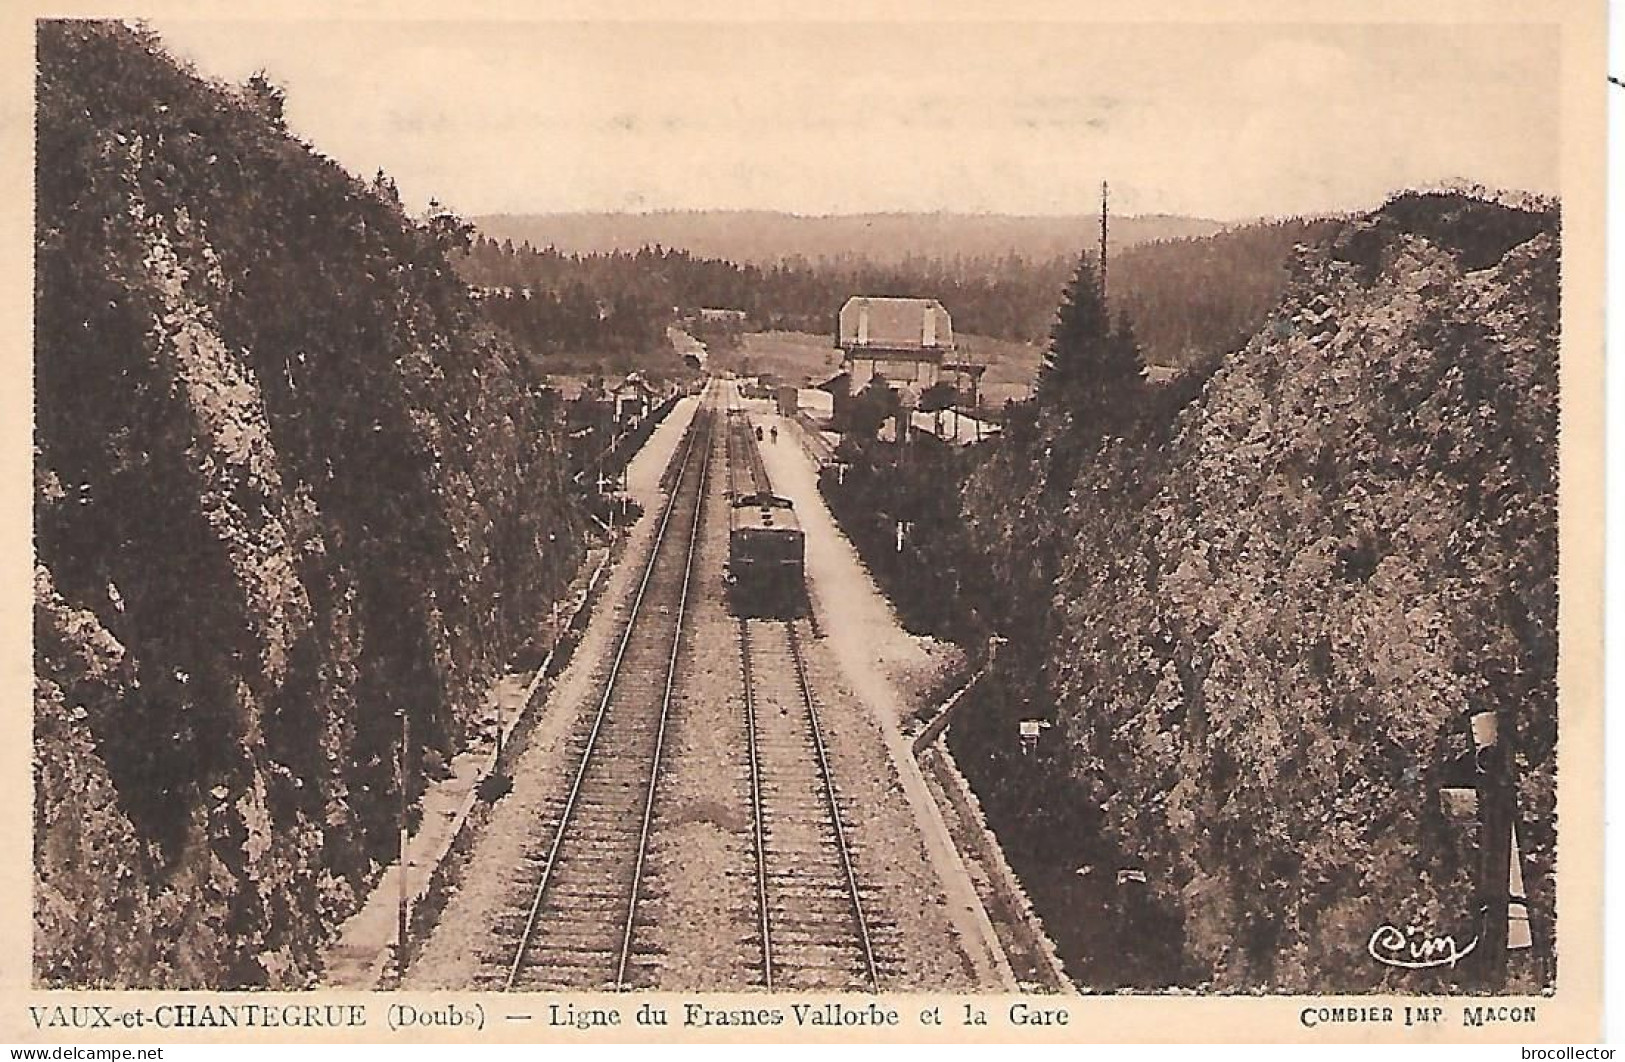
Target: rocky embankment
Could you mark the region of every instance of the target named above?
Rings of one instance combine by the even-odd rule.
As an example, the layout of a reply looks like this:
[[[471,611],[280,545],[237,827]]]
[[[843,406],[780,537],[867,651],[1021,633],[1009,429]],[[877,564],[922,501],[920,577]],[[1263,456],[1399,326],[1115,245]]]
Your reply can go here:
[[[312,977],[319,946],[394,847],[399,712],[410,719],[414,792],[464,740],[489,681],[566,583],[581,554],[580,522],[564,491],[550,425],[526,363],[479,326],[447,257],[465,237],[453,218],[409,219],[385,178],[361,183],[288,132],[277,88],[257,78],[242,88],[204,81],[169,58],[150,34],[114,24],[51,22],[39,29],[36,332],[35,972],[40,985],[301,986]]]
[[[1512,206],[1457,194],[1405,194],[1296,257],[1286,299],[1262,332],[1224,362],[1167,427],[1097,439],[1073,480],[1046,482],[1054,422],[1011,434],[966,491],[966,521],[992,569],[1038,606],[998,661],[998,692],[954,729],[953,745],[1083,985],[1207,984],[1218,990],[1328,991],[1468,988],[1486,983],[1474,969],[1414,973],[1376,964],[1365,951],[1372,932],[1385,923],[1474,938],[1480,835],[1449,812],[1440,790],[1471,783],[1469,713],[1494,711],[1511,754],[1522,868],[1538,942],[1513,965],[1513,984],[1537,989],[1552,970],[1537,963],[1554,915],[1559,224],[1556,208]],[[1052,723],[1029,756],[1012,737],[1024,715]],[[1020,572],[1054,557],[1055,585],[1024,587]]]

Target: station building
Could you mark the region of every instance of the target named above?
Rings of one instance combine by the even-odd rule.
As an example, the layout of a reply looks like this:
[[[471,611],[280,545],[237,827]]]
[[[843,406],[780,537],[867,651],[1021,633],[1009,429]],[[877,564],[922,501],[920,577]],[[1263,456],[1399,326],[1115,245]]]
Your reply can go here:
[[[959,356],[950,315],[937,299],[853,296],[842,306],[837,319],[836,344],[843,354],[840,373],[819,386],[835,395],[835,418],[840,422],[843,400],[866,389],[877,377],[898,394],[902,407],[916,409],[923,394],[940,383],[953,387],[957,405],[978,405],[980,379],[987,366]]]

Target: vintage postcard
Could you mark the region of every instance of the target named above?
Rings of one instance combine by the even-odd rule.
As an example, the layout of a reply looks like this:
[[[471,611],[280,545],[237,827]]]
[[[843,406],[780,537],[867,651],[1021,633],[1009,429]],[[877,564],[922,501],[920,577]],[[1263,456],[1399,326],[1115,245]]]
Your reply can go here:
[[[144,5],[9,16],[7,273],[17,336],[7,426],[6,838],[0,1033],[23,1042],[843,1040],[1577,1042],[1601,1035],[1603,4],[1585,2],[1167,3],[1139,4],[565,5]]]

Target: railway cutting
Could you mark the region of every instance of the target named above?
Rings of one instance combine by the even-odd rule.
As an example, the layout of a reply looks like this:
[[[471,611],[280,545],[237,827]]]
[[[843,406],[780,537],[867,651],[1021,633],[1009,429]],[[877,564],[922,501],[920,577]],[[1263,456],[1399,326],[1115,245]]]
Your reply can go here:
[[[851,691],[826,648],[804,585],[801,530],[790,501],[774,493],[749,414],[723,386],[714,384],[701,396],[661,478],[661,495],[618,563],[618,582],[601,605],[578,657],[544,706],[535,741],[519,756],[515,795],[498,805],[485,832],[511,839],[471,854],[462,881],[506,881],[504,889],[473,887],[451,901],[408,986],[465,985],[516,992],[665,990],[878,992],[980,988],[969,950],[941,909],[945,895],[873,714]]]

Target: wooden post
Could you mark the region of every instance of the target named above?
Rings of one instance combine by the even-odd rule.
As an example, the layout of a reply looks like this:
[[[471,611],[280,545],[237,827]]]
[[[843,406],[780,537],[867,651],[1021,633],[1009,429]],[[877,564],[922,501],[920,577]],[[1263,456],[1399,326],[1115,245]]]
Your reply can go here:
[[[401,718],[400,743],[397,758],[397,771],[399,838],[398,894],[397,987],[403,986],[408,962],[409,930],[408,853],[409,834],[407,813],[409,804],[408,789],[408,751],[410,736],[409,712],[401,708],[397,713]]]
[[[1510,892],[1509,888],[1512,835],[1512,790],[1506,728],[1498,710],[1493,710],[1493,735],[1489,743],[1478,743],[1475,754],[1480,796],[1479,900],[1483,914],[1478,951],[1482,973],[1479,985],[1492,992],[1503,991],[1507,977],[1507,936]]]
[[[505,727],[505,718],[506,714],[505,705],[502,697],[498,695],[496,699],[497,703],[497,725],[495,747],[495,753],[492,768],[493,773],[499,771],[501,766],[504,747]]]

